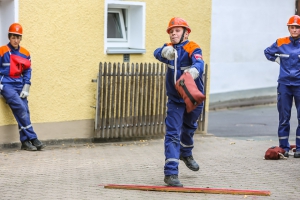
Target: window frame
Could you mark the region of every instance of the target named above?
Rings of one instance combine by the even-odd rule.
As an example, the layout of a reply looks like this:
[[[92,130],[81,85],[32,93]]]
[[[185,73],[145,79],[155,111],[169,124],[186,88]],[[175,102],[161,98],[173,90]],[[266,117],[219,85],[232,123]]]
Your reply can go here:
[[[126,18],[126,16],[123,16],[123,9],[112,8],[108,8],[107,14],[108,13],[117,13],[119,16],[120,23],[121,29],[121,31],[123,38],[108,38],[107,36],[107,41],[110,42],[127,42],[127,35],[126,26],[124,18]],[[108,27],[108,24],[107,25]]]
[[[141,54],[146,52],[145,47],[145,35],[146,11],[145,6],[146,8],[146,2],[136,2],[113,0],[105,0],[104,24],[104,54]],[[107,31],[108,23],[107,25],[108,11],[111,9],[118,9],[122,11],[127,41],[114,41],[107,38]]]

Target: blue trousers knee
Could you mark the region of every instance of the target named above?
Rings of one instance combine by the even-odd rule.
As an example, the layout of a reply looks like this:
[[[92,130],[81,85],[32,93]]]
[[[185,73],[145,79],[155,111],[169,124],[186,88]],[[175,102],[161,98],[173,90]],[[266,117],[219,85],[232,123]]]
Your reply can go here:
[[[4,98],[11,109],[14,116],[18,124],[20,137],[20,141],[23,142],[27,140],[37,139],[37,136],[33,129],[30,118],[30,113],[29,111],[27,98],[22,98],[19,96],[21,91],[22,91],[23,85],[21,84],[5,84],[2,91],[1,90],[1,94]]]
[[[192,150],[194,146],[194,141],[193,139],[194,133],[198,126],[198,120],[203,108],[203,103],[196,108],[196,109],[189,113],[186,112],[185,105],[184,103],[177,103],[171,100],[169,100],[167,104],[167,115],[165,120],[166,128],[165,143],[164,141],[165,151],[165,159],[164,174],[167,175],[178,174],[178,169],[179,159],[180,155],[186,157],[192,155]]]

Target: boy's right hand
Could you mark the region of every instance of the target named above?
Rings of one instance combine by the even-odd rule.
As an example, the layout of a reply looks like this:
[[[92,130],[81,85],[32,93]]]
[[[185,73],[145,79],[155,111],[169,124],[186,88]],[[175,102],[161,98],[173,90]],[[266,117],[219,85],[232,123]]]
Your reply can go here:
[[[169,60],[174,60],[175,58],[175,52],[176,50],[171,46],[168,46],[164,47],[162,51],[161,56]]]

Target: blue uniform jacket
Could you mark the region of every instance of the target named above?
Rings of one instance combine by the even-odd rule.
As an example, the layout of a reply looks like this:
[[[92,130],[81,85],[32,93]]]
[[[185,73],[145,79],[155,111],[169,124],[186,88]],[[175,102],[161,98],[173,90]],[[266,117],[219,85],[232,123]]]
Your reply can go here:
[[[22,73],[20,77],[14,77],[10,76],[10,56],[9,51],[12,55],[16,55],[26,59],[30,60],[30,53],[24,48],[19,46],[19,48],[18,49],[14,49],[11,45],[10,43],[6,45],[1,47],[0,48],[0,81],[3,76],[3,78],[1,82],[3,84],[7,83],[11,84],[12,83],[31,84],[30,79],[31,81],[31,71],[32,71],[31,67],[22,71]]]
[[[269,47],[264,50],[265,55],[267,59],[274,62],[277,57],[275,54],[285,54],[289,56],[290,57],[280,57],[280,71],[278,81],[278,83],[281,83],[285,85],[292,85],[299,86],[300,84],[300,39],[295,40],[291,37],[283,37],[285,38],[280,38],[273,44]]]
[[[195,81],[198,88],[204,94],[202,75],[204,70],[204,62],[202,59],[202,51],[200,47],[195,42],[189,41],[184,42],[173,46],[177,51],[178,55],[177,62],[177,73],[176,80],[178,80],[183,73],[186,67],[195,67],[199,72],[199,77]],[[174,80],[174,60],[168,60],[162,57],[161,54],[163,48],[169,45],[173,45],[171,43],[163,44],[163,47],[159,48],[154,51],[154,57],[160,61],[168,65],[166,76],[166,90],[168,98],[176,102],[183,103],[184,101],[179,95],[175,87]]]

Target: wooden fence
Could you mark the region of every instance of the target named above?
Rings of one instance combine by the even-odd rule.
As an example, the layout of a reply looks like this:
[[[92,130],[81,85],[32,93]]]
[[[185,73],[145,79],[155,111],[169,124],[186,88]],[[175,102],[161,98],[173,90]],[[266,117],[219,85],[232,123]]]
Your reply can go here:
[[[166,67],[164,64],[150,63],[133,64],[125,63],[101,63],[99,65],[99,72],[97,80],[97,98],[95,124],[95,138],[101,139],[122,138],[133,138],[164,135],[165,131],[164,121],[166,113],[166,107],[167,97],[165,93],[165,77]],[[203,109],[203,113],[199,121],[198,130],[204,130],[205,120],[205,109]]]

